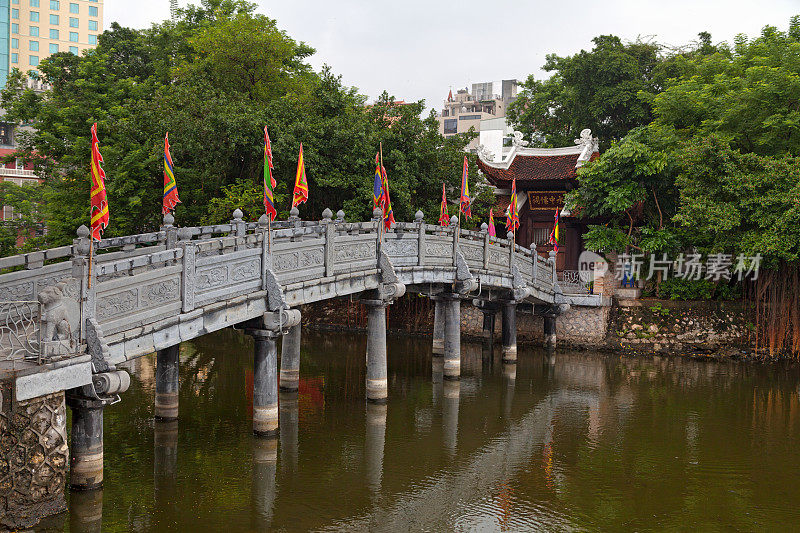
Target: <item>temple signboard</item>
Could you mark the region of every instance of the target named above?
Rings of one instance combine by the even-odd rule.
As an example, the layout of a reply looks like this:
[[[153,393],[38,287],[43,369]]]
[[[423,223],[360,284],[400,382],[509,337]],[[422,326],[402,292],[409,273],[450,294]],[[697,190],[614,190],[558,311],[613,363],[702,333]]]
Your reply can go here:
[[[529,207],[532,210],[554,210],[560,208],[564,205],[564,191],[527,191]]]

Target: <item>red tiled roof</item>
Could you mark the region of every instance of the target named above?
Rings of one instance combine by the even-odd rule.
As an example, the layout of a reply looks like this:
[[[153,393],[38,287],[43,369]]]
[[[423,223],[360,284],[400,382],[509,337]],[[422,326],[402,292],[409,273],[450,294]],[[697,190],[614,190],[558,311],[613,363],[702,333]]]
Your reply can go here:
[[[493,214],[494,212],[495,217],[503,216],[510,203],[510,195],[497,195],[495,198],[495,203],[493,207],[494,209]]]
[[[553,155],[529,155],[517,154],[508,169],[491,168],[478,158],[478,167],[486,175],[488,180],[496,186],[507,185],[515,176],[518,181],[527,181],[549,179],[573,179],[577,176],[575,167],[579,154]],[[600,154],[594,153],[591,159],[593,160]]]

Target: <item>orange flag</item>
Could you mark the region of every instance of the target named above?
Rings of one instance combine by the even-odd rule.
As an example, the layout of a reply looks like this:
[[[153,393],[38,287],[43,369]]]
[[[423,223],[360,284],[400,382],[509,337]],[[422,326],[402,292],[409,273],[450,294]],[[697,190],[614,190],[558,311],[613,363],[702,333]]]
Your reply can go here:
[[[304,167],[303,146],[301,142],[297,169],[295,185],[294,189],[292,207],[295,207],[307,201],[309,192],[305,169]]]

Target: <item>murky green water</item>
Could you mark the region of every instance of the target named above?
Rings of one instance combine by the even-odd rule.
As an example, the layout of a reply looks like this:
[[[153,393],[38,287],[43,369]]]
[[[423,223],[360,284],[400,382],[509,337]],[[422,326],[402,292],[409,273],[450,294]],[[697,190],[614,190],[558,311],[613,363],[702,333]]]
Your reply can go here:
[[[214,531],[305,530],[344,531],[715,530],[788,530],[800,528],[800,371],[797,366],[704,362],[673,358],[631,359],[585,353],[556,353],[521,348],[517,369],[502,366],[496,351],[464,343],[461,383],[444,383],[431,364],[430,340],[389,337],[389,403],[386,411],[364,404],[364,336],[349,334],[303,334],[301,393],[294,398],[281,397],[281,436],[276,445],[254,438],[250,433],[251,339],[236,332],[225,331],[181,346],[181,418],[177,426],[153,422],[154,358],[142,358],[133,366],[134,380],[122,403],[105,410],[105,490],[98,494],[72,494],[70,516],[60,518],[65,529],[80,531],[103,531]]]

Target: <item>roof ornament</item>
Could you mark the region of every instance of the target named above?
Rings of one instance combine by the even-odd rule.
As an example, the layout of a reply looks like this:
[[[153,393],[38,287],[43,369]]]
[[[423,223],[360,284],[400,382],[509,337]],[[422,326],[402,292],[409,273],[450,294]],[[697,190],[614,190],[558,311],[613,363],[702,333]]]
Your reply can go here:
[[[488,162],[495,162],[495,156],[485,145],[481,144],[477,148],[477,152],[481,160]]]
[[[518,147],[524,147],[529,145],[531,143],[528,141],[523,141],[523,133],[518,131],[513,131],[512,134],[513,137],[512,142],[513,146]]]
[[[588,162],[590,160],[593,153],[599,151],[599,142],[597,137],[592,137],[590,128],[586,128],[581,131],[580,138],[574,140],[575,144],[582,147],[582,151],[578,158],[577,165],[575,166],[581,166],[584,162]]]

